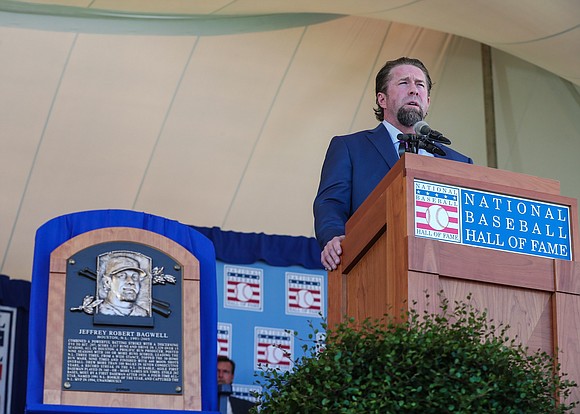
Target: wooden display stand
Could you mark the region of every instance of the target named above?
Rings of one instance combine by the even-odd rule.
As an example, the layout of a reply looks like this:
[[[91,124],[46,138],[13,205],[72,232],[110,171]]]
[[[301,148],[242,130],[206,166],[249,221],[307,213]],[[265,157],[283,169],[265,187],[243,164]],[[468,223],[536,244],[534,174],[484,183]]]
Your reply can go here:
[[[110,209],[76,212],[56,217],[43,224],[36,232],[30,304],[26,414],[116,414],[180,412],[218,414],[216,369],[217,348],[217,297],[215,251],[211,241],[192,228],[176,221],[146,213],[127,210]]]
[[[563,372],[571,379],[580,382],[580,265],[576,257],[579,253],[577,201],[561,196],[558,182],[531,176],[406,153],[347,223],[341,264],[336,271],[329,273],[329,298],[328,321],[330,329],[346,315],[359,320],[381,318],[386,314],[399,315],[416,301],[415,310],[435,313],[439,311],[438,292],[442,292],[452,305],[456,300],[465,301],[468,294],[472,294],[472,302],[477,308],[487,310],[489,318],[510,326],[509,337],[516,337],[533,351],[540,349],[554,355],[555,351]],[[414,179],[568,206],[570,213],[573,261],[546,258],[415,237],[414,218]],[[580,390],[574,389],[570,401],[580,400]]]
[[[184,410],[201,410],[200,347],[200,309],[199,305],[200,291],[200,272],[198,260],[183,247],[170,239],[156,233],[140,229],[116,227],[91,231],[80,235],[63,244],[51,253],[47,326],[46,355],[44,389],[44,404],[61,405],[115,407]],[[79,391],[63,389],[63,359],[65,320],[64,315],[71,310],[65,308],[65,293],[67,289],[67,269],[71,263],[71,258],[78,252],[89,247],[112,241],[132,242],[146,245],[163,252],[175,259],[183,273],[182,281],[177,281],[183,285],[183,305],[180,313],[184,319],[179,323],[183,327],[182,358],[183,386],[173,395],[146,394],[140,393]],[[112,327],[124,332],[125,327]]]

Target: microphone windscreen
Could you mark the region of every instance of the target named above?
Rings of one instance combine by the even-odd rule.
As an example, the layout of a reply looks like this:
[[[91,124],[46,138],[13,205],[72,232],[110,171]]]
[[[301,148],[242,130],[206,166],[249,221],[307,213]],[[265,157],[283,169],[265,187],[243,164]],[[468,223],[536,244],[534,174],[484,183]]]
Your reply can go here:
[[[413,127],[414,130],[416,134],[425,136],[428,135],[431,130],[430,126],[424,121],[420,121],[416,123],[415,123]]]

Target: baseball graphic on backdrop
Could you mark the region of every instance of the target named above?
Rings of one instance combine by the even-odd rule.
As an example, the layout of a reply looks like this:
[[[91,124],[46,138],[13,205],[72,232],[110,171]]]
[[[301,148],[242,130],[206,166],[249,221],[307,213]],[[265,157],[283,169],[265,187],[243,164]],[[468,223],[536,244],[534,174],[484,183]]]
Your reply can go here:
[[[275,345],[269,345],[266,352],[266,356],[268,363],[277,364],[281,362],[285,355],[284,356],[284,351],[277,346]]]
[[[253,291],[251,287],[246,283],[239,283],[236,287],[236,299],[242,302],[246,302],[250,300],[251,299],[253,295]]]
[[[298,305],[302,308],[306,309],[311,307],[314,302],[314,298],[313,293],[309,291],[304,289],[300,290],[297,294],[297,299]]]

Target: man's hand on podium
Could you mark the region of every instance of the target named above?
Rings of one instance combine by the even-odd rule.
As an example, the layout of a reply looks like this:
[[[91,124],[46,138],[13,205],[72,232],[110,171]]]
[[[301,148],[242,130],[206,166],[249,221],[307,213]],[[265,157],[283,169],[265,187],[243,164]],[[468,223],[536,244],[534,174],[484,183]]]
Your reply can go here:
[[[342,253],[341,243],[346,236],[342,235],[340,236],[336,236],[328,242],[321,253],[321,261],[326,271],[336,270],[341,261],[340,256]]]

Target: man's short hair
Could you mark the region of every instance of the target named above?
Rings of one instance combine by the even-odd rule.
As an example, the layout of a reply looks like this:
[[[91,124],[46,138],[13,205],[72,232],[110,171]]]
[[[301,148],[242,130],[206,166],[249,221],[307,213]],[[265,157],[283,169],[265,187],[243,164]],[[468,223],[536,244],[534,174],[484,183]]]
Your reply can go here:
[[[236,374],[235,373],[235,362],[231,359],[226,356],[222,355],[219,355],[217,359],[219,364],[219,362],[226,362],[231,364],[232,368],[232,375]]]

